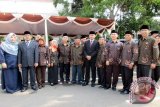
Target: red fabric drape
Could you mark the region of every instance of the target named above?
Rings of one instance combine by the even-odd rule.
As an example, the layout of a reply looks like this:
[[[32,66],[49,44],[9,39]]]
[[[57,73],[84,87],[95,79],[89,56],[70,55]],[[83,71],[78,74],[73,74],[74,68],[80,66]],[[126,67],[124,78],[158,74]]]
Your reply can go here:
[[[67,17],[63,16],[51,16],[49,19],[54,22],[57,23],[64,23],[69,21]]]
[[[110,19],[98,19],[97,23],[104,26],[111,25],[109,24],[113,23],[114,20]]]
[[[92,20],[89,18],[85,18],[77,17],[74,21],[80,24],[87,24],[91,22]]]
[[[10,13],[0,13],[0,21],[8,21],[14,18],[16,18]]]
[[[43,19],[44,18],[40,15],[27,14],[25,14],[21,17],[24,19],[31,22],[37,22]]]

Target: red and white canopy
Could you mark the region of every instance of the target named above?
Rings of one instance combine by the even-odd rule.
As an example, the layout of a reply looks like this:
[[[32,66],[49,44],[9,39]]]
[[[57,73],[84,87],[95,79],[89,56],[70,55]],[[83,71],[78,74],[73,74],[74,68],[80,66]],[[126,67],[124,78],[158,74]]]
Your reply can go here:
[[[79,34],[83,35],[87,35],[91,30],[94,31],[98,31],[104,28],[105,29],[110,29],[114,28],[115,24],[114,20],[108,19],[101,19],[89,18],[75,17],[57,16],[40,15],[32,14],[18,14],[4,13],[0,13],[0,33],[7,33],[11,32],[18,33],[22,33],[27,30],[29,31],[33,34],[45,34],[45,23],[46,25],[48,34],[60,34],[67,33],[73,35]]]

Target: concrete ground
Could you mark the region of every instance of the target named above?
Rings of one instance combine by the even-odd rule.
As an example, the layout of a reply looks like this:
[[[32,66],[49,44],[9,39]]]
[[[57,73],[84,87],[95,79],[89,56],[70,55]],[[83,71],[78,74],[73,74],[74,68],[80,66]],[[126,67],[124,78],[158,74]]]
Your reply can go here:
[[[46,85],[46,87],[35,92],[29,89],[28,91],[21,93],[23,92],[17,92],[13,94],[8,94],[1,90],[0,93],[0,107],[129,107],[127,106],[134,107],[160,107],[160,103],[159,105],[160,99],[160,90],[157,90],[157,94],[155,100],[148,104],[130,104],[129,101],[129,95],[122,95],[117,91],[112,91],[111,89],[107,90],[102,89],[97,86],[93,88],[90,85],[85,87],[78,85],[62,85],[52,86]],[[122,85],[119,81],[118,88],[119,90],[122,86]]]
[[[111,89],[107,90],[101,89],[98,85],[95,87],[91,87],[90,85],[83,87],[85,86],[77,85],[62,85],[58,84],[60,85],[52,86],[46,85],[46,87],[42,89],[40,89],[36,92],[35,92],[30,89],[25,92],[17,92],[13,94],[8,94],[4,92],[4,91],[0,89],[0,107],[129,107],[127,106],[134,107],[160,107],[160,90],[158,89],[157,88],[157,93],[155,98],[151,103],[147,104],[130,104],[129,101],[129,95],[122,95],[117,91],[112,91]],[[122,85],[121,78],[119,78],[117,89],[121,89],[122,87]],[[160,82],[158,83],[159,85],[160,83]]]

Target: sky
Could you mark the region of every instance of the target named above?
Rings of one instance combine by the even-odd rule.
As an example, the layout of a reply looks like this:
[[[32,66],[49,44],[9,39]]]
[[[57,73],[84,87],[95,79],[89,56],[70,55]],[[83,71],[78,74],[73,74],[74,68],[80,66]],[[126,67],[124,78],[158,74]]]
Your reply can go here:
[[[5,12],[20,13],[34,13],[32,14],[38,13],[36,14],[41,13],[45,13],[54,15],[58,15],[58,11],[61,11],[63,9],[63,5],[62,4],[58,4],[56,8],[54,7],[53,2],[52,0],[0,0],[0,12]],[[65,0],[68,1],[70,3],[74,2],[72,1],[74,0]]]
[[[58,15],[58,9],[56,9],[53,5],[52,1],[50,0],[45,0],[47,1],[43,0],[0,0],[0,12],[5,12],[16,13],[37,14],[45,14],[54,15]]]

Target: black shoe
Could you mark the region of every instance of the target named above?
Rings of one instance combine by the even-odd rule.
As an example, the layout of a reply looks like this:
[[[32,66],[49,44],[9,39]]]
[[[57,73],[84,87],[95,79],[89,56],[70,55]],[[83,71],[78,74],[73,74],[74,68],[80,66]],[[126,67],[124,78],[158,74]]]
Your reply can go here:
[[[81,85],[84,86],[88,85],[89,84],[85,82]]]
[[[95,83],[93,83],[92,82],[91,87],[95,87]]]
[[[115,91],[116,91],[116,87],[112,87],[112,90]]]
[[[100,88],[105,88],[105,87],[101,85],[101,86],[98,87]]]
[[[70,81],[66,81],[66,84],[71,84],[71,82]]]
[[[104,87],[105,90],[107,90],[111,88],[112,87]]]
[[[70,83],[70,79],[68,79],[64,82],[69,83]]]
[[[54,84],[52,83],[49,84],[52,86],[54,86]]]
[[[77,83],[74,81],[71,82],[73,85]]]
[[[122,93],[126,90],[125,89],[122,89],[118,90],[120,93]]]
[[[124,92],[121,92],[121,94],[129,94],[129,91],[125,90]]]
[[[29,88],[25,87],[23,88],[22,88],[21,92],[24,92]]]
[[[81,82],[77,82],[77,85],[81,85],[82,83]]]
[[[54,83],[54,85],[57,85],[59,83]]]
[[[38,90],[36,86],[34,86],[31,88],[35,91],[37,91]]]

